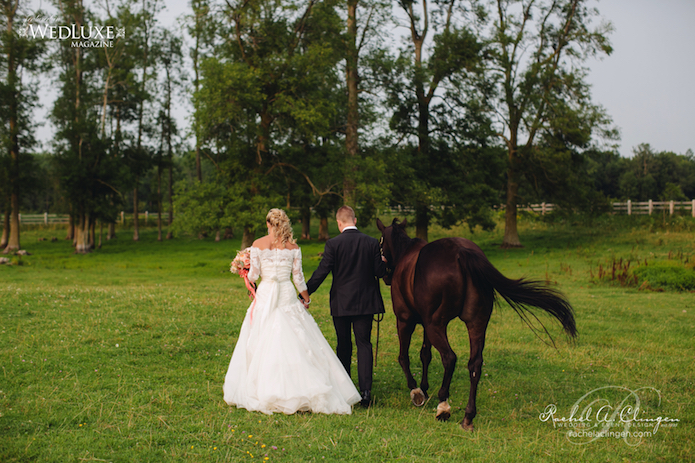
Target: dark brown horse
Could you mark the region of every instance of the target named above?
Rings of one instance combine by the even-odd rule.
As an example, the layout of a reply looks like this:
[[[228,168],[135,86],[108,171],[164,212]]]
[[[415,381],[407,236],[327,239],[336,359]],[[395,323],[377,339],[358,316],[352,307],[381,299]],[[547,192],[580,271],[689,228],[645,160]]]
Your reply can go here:
[[[490,263],[481,249],[472,241],[461,238],[445,238],[428,243],[423,240],[409,238],[405,231],[406,221],[400,224],[396,218],[388,228],[377,218],[377,225],[382,234],[381,242],[383,254],[394,273],[384,278],[385,283],[391,285],[392,304],[396,318],[400,345],[399,362],[405,374],[413,404],[421,407],[428,396],[428,367],[432,357],[431,346],[440,352],[444,368],[444,378],[438,394],[437,420],[447,420],[452,412],[448,404],[449,390],[457,358],[450,346],[447,336],[447,324],[457,316],[465,323],[469,334],[470,354],[468,365],[471,386],[462,426],[465,430],[473,430],[473,420],[476,415],[476,396],[483,363],[483,353],[486,331],[497,291],[531,327],[529,316],[536,318],[528,307],[538,307],[558,319],[568,336],[575,337],[577,333],[572,307],[562,295],[541,282],[523,279],[514,280],[506,278]],[[422,378],[419,389],[411,372],[408,352],[413,332],[418,323],[424,326],[424,339],[420,354],[423,367]]]

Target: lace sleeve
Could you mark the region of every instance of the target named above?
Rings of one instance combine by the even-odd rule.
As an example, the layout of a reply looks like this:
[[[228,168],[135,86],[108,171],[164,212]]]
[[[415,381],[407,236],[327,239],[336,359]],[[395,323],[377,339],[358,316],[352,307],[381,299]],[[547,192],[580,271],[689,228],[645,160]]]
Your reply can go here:
[[[249,282],[255,282],[259,278],[261,270],[261,263],[260,259],[259,250],[254,247],[250,247],[250,267],[248,275]]]
[[[300,292],[307,290],[307,285],[306,285],[302,269],[302,261],[301,250],[297,249],[294,254],[294,258],[292,268],[292,274],[294,283],[296,288]]]

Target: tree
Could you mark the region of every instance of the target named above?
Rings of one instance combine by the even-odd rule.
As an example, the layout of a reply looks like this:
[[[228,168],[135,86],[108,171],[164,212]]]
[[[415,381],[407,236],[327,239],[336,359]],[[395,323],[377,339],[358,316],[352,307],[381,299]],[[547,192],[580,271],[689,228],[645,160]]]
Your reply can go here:
[[[308,190],[313,182],[306,173],[312,169],[299,147],[307,153],[322,145],[327,146],[336,129],[338,102],[325,96],[336,86],[336,64],[340,58],[336,44],[339,19],[331,3],[317,3],[312,0],[280,3],[258,0],[228,4],[224,12],[227,21],[218,25],[220,40],[214,55],[202,63],[200,89],[196,95],[196,121],[200,124],[201,152],[216,168],[216,174],[209,181],[218,182],[234,194],[227,210],[236,225],[243,228],[242,246],[250,245],[256,229],[264,224],[264,208],[283,204],[282,197],[292,193],[292,178],[300,179]]]
[[[0,170],[4,170],[4,177],[9,187],[4,193],[9,200],[6,208],[2,244],[4,254],[20,249],[19,215],[22,175],[20,168],[22,153],[34,143],[29,115],[31,108],[36,105],[36,88],[23,82],[22,77],[25,72],[35,71],[39,65],[39,60],[43,50],[43,44],[29,37],[21,26],[17,28],[18,10],[21,0],[1,0],[0,6],[6,25],[0,36],[0,45],[2,49],[2,58],[0,58],[0,68],[6,76],[6,81],[0,82],[0,113],[2,122],[0,129],[2,152],[0,156]],[[6,155],[7,161],[1,161]]]
[[[115,213],[112,203],[112,194],[119,179],[120,160],[113,156],[114,142],[101,136],[101,118],[98,111],[103,101],[103,93],[98,77],[102,74],[100,54],[104,51],[93,47],[73,47],[70,40],[58,41],[55,61],[60,70],[58,95],[51,116],[57,130],[55,142],[55,154],[62,189],[70,205],[74,229],[73,241],[77,253],[88,253],[95,247],[95,228],[97,220],[112,219]],[[74,24],[78,31],[91,15],[80,0],[62,0],[58,4],[63,24]]]
[[[466,175],[457,166],[463,153],[470,153],[470,147],[466,149],[457,141],[466,138],[469,145],[475,136],[471,133],[463,134],[456,119],[475,118],[466,102],[470,97],[466,84],[480,60],[481,45],[467,27],[460,25],[466,12],[455,0],[436,4],[433,11],[429,9],[427,0],[422,0],[419,10],[415,1],[405,0],[398,2],[408,18],[410,42],[396,60],[384,54],[372,60],[387,94],[386,105],[393,111],[390,126],[405,143],[396,162],[402,165],[392,179],[398,185],[393,198],[415,209],[416,237],[427,240],[429,223],[435,218],[450,225],[446,217],[456,216],[463,220],[466,216],[465,205],[472,202],[457,196],[459,190],[451,187]],[[455,213],[450,209],[455,203],[458,207]],[[426,42],[431,35],[431,46]],[[428,45],[431,51],[427,57]],[[491,193],[486,187],[485,194]],[[450,111],[455,106],[458,111]]]
[[[143,139],[145,130],[148,123],[145,119],[145,106],[154,99],[148,89],[148,85],[152,79],[150,72],[155,69],[155,59],[159,53],[156,49],[151,49],[156,44],[155,33],[156,15],[161,8],[157,0],[143,0],[139,16],[139,27],[135,30],[138,38],[135,42],[139,51],[138,58],[141,75],[140,87],[138,91],[139,98],[138,105],[137,134],[135,146],[129,150],[133,180],[133,214],[134,222],[133,241],[139,241],[139,185],[141,177],[150,169],[152,162],[152,150],[145,143]]]
[[[538,148],[539,135],[544,133],[557,138],[566,135],[563,145],[586,149],[586,137],[572,138],[572,123],[578,122],[594,131],[606,126],[607,120],[601,109],[591,104],[588,86],[583,81],[585,71],[584,64],[588,58],[603,54],[609,55],[612,50],[606,35],[613,29],[607,22],[593,28],[591,21],[599,12],[588,7],[586,0],[496,0],[492,33],[486,51],[489,58],[489,79],[494,85],[495,97],[489,100],[490,110],[498,115],[499,136],[503,139],[507,149],[507,174],[505,230],[502,246],[508,248],[521,246],[517,228],[517,205],[520,183],[527,170],[530,158]]]
[[[619,196],[624,199],[630,199],[640,201],[646,201],[650,199],[667,200],[682,200],[695,198],[695,160],[691,152],[684,155],[680,155],[670,152],[657,152],[648,144],[643,143],[633,149],[633,157],[629,159],[623,159],[621,164],[622,170],[618,180]]]
[[[358,175],[361,167],[359,158],[360,150],[359,133],[360,125],[360,93],[365,90],[360,77],[360,56],[370,39],[380,36],[377,28],[383,21],[387,14],[388,3],[383,3],[378,0],[367,1],[363,0],[347,0],[347,15],[345,41],[345,68],[347,100],[346,104],[345,143],[346,156],[343,186],[343,201],[345,205],[356,206],[357,202],[356,192]],[[360,21],[360,5],[364,10],[366,20]]]
[[[179,84],[176,69],[183,65],[182,46],[181,40],[166,30],[162,36],[161,55],[159,59],[160,65],[164,70],[163,92],[159,117],[159,123],[161,134],[161,142],[156,161],[157,169],[158,237],[161,242],[162,228],[161,218],[162,206],[161,181],[162,168],[168,168],[168,193],[169,211],[168,226],[171,227],[174,213],[173,202],[173,138],[177,133],[176,121],[172,116],[172,98],[175,86]],[[166,238],[170,239],[174,236],[169,228]]]
[[[211,3],[207,0],[191,0],[192,16],[187,17],[189,24],[188,31],[194,40],[194,45],[189,52],[193,67],[193,95],[196,95],[200,89],[200,69],[203,59],[208,56],[214,40],[217,21],[212,16],[212,11]],[[193,130],[196,141],[195,144],[195,155],[196,177],[199,182],[203,182],[200,138],[201,138],[199,120],[194,114],[193,123]]]

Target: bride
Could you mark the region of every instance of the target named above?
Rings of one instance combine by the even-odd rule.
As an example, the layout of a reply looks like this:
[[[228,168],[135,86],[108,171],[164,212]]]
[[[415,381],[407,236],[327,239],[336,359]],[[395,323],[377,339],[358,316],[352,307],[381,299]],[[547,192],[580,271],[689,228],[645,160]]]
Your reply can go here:
[[[317,324],[306,309],[310,301],[301,266],[301,251],[294,241],[289,219],[284,211],[272,208],[266,216],[268,235],[255,241],[250,250],[251,263],[248,278],[253,282],[260,276],[262,280],[257,289],[255,300],[248,309],[230,363],[223,388],[225,402],[250,411],[258,411],[268,414],[275,412],[291,414],[301,410],[329,414],[351,414],[351,405],[360,401],[360,396],[346,371],[323,336]],[[297,299],[291,279],[303,298],[305,305]]]

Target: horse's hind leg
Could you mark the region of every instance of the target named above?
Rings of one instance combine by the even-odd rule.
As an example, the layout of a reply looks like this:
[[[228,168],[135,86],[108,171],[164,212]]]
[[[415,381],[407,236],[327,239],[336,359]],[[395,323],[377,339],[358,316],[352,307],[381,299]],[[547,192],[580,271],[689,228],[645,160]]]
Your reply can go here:
[[[436,418],[441,421],[447,421],[451,414],[451,409],[448,403],[449,391],[451,382],[455,368],[457,357],[449,343],[446,331],[446,325],[440,325],[430,324],[426,327],[427,335],[431,343],[439,352],[441,356],[444,369],[444,375],[441,388],[438,393],[439,404],[437,408]]]
[[[468,365],[470,380],[470,386],[469,399],[465,411],[464,419],[461,423],[461,427],[465,430],[473,431],[473,420],[477,413],[476,403],[477,391],[482,371],[483,357],[483,353],[487,324],[489,320],[489,315],[487,320],[477,320],[474,322],[469,322],[467,326],[470,344],[470,356]]]
[[[408,387],[410,391],[411,400],[414,405],[421,406],[425,403],[425,394],[417,387],[417,383],[412,374],[410,367],[409,348],[416,323],[411,320],[405,321],[397,318],[397,326],[400,348],[398,360],[406,377]]]
[[[428,391],[429,387],[428,376],[428,372],[432,357],[432,345],[427,336],[426,330],[423,330],[423,341],[422,346],[420,352],[420,357],[422,365],[422,378],[420,384],[420,388],[424,394],[425,398],[428,398]]]

